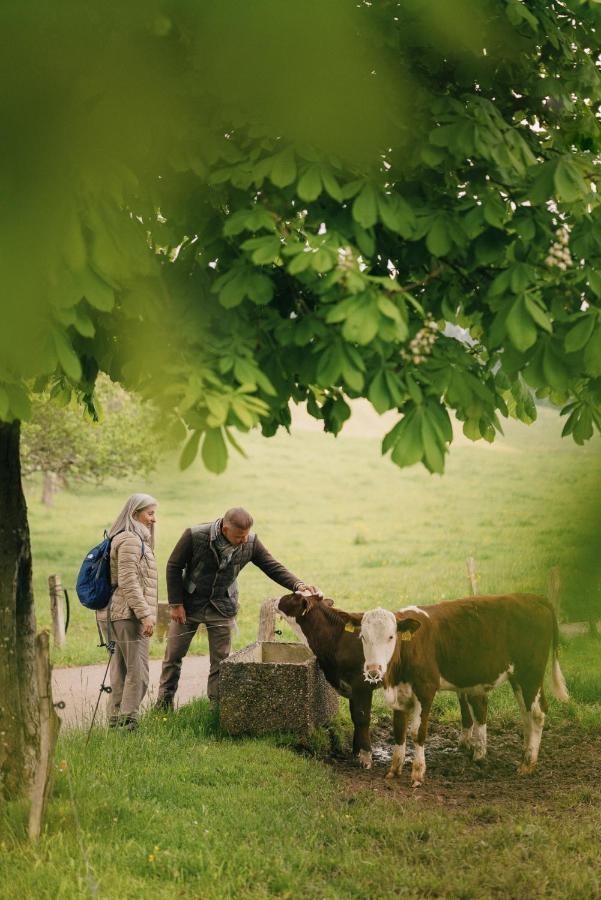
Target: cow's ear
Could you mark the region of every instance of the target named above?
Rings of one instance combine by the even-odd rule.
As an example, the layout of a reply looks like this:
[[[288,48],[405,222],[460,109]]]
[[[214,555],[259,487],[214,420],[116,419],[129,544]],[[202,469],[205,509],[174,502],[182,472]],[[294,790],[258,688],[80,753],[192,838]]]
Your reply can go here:
[[[328,607],[332,607],[334,604],[334,600],[330,598],[323,597],[319,599],[324,605]]]
[[[397,619],[397,632],[400,634],[401,640],[411,640],[413,635],[421,626],[421,622],[413,618],[408,617]]]
[[[334,610],[337,614],[344,622],[345,631],[352,633],[359,634],[361,630],[361,622],[362,624],[363,613],[349,613],[338,610]]]
[[[304,615],[311,611],[316,604],[317,600],[317,597],[302,591],[295,591],[295,597],[299,600],[300,610],[300,615]]]

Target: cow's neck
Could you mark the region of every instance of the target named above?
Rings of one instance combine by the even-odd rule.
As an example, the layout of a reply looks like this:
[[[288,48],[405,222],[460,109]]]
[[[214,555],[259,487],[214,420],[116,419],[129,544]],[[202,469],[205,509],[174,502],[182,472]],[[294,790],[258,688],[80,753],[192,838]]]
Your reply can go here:
[[[403,667],[402,663],[401,646],[401,639],[399,635],[396,641],[394,652],[388,664],[383,683],[384,689],[395,685],[403,681],[402,672]]]
[[[327,659],[331,656],[340,637],[344,630],[344,623],[327,615],[326,611],[319,607],[315,607],[297,620],[311,650],[318,659]]]

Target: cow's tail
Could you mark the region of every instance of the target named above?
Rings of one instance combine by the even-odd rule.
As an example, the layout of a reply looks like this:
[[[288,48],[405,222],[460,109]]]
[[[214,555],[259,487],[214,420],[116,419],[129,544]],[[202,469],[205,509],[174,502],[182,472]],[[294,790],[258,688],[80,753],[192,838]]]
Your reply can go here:
[[[553,629],[552,654],[552,671],[551,675],[552,687],[552,692],[556,699],[562,702],[566,702],[570,699],[566,684],[565,679],[560,666],[558,657],[559,651],[559,628],[556,613],[550,602],[548,605],[552,615]]]

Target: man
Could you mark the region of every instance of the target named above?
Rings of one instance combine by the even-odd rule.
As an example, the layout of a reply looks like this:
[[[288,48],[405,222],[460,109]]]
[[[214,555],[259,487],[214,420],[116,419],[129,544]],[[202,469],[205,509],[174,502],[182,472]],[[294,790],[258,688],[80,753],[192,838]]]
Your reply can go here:
[[[306,584],[272,556],[251,529],[254,518],[244,509],[239,507],[228,510],[222,518],[210,523],[193,526],[185,531],[175,547],[167,563],[167,588],[171,619],[168,633],[156,706],[160,709],[172,708],[180,676],[182,661],[200,624],[207,626],[210,660],[207,693],[212,704],[218,703],[219,691],[219,670],[221,661],[229,655],[231,644],[231,632],[239,606],[237,576],[246,563],[252,562],[278,584],[290,591],[302,590],[317,594],[318,588]]]

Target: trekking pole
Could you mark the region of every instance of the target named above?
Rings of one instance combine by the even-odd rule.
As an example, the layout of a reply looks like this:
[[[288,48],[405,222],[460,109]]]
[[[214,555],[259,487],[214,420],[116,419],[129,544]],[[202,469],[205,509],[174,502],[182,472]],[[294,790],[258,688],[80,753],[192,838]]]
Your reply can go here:
[[[99,694],[94,711],[93,716],[86,740],[85,747],[88,744],[95,721],[99,705],[103,692],[110,694],[112,690],[111,686],[105,684],[112,656],[115,651],[115,641],[112,640],[106,645],[109,653],[109,657],[105,671],[99,691]]]

